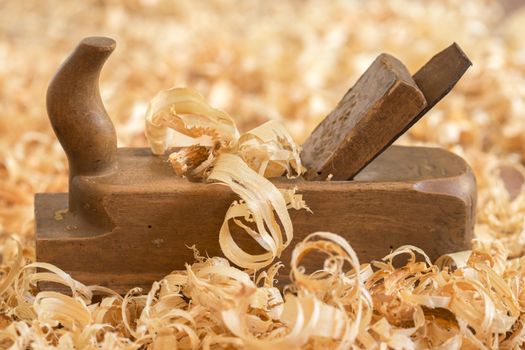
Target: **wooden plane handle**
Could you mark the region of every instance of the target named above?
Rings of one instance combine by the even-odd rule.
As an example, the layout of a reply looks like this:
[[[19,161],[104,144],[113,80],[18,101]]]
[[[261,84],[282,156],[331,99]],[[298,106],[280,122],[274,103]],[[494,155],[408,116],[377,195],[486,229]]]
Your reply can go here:
[[[70,173],[70,180],[79,175],[101,175],[116,170],[116,163],[117,140],[115,128],[104,107],[99,90],[99,78],[100,72],[105,62],[116,46],[114,39],[103,37],[89,37],[82,40],[59,69],[48,87],[47,96],[47,112],[53,128],[68,158]]]

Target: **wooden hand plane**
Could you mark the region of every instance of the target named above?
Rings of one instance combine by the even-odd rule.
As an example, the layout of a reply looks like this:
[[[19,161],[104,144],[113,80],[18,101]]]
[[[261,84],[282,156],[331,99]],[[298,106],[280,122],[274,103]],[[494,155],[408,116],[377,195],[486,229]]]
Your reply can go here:
[[[116,131],[104,108],[98,89],[99,73],[104,63],[115,47],[115,42],[110,38],[91,37],[83,40],[60,68],[49,87],[47,95],[48,114],[54,130],[67,155],[69,166],[69,193],[44,193],[36,195],[35,201],[37,261],[55,264],[81,283],[103,285],[123,294],[133,287],[149,288],[153,282],[193,261],[193,251],[187,248],[195,244],[200,251],[211,256],[222,255],[218,243],[218,233],[227,210],[236,196],[228,187],[192,182],[176,176],[165,157],[154,156],[148,148],[117,148]],[[445,253],[469,248],[475,220],[476,182],[471,170],[463,159],[447,151],[436,148],[390,146],[384,150],[376,147],[378,153],[349,181],[335,181],[277,178],[271,180],[280,188],[297,188],[313,212],[291,210],[295,240],[280,259],[288,265],[293,245],[314,231],[330,231],[340,234],[349,241],[363,262],[381,258],[398,246],[410,244],[420,247],[433,259]],[[239,245],[255,250],[257,246],[250,237],[238,237]],[[61,290],[59,285],[43,284],[39,288]],[[429,103],[419,103],[416,114]],[[412,121],[408,119],[398,128],[404,128]],[[282,275],[283,282],[288,277],[285,271]]]

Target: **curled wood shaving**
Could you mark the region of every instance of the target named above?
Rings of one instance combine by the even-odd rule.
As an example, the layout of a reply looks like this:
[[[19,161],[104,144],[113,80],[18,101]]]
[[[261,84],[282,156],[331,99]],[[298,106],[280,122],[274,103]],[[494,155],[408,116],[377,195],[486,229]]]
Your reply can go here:
[[[271,264],[290,243],[293,237],[293,229],[287,206],[299,209],[308,207],[296,195],[279,191],[266,177],[274,177],[286,174],[289,178],[299,176],[304,170],[301,164],[300,149],[283,126],[275,121],[270,121],[240,136],[233,120],[229,115],[211,107],[199,93],[187,88],[176,88],[159,93],[152,101],[146,115],[146,134],[154,154],[161,154],[170,146],[179,147],[183,146],[173,139],[171,146],[167,142],[167,130],[170,129],[195,138],[205,134],[212,137],[214,145],[213,150],[203,145],[196,138],[195,143],[170,154],[169,159],[177,175],[202,176],[206,181],[222,183],[230,187],[241,199],[233,203],[227,212],[219,234],[219,242],[224,255],[239,267],[256,270]],[[235,242],[229,227],[229,220],[232,220],[259,244],[266,252],[258,254],[249,254]]]
[[[207,136],[211,137],[213,142],[220,142],[227,146],[232,141],[239,137],[238,131],[232,118],[225,113],[217,109],[210,107],[204,98],[197,92],[191,89],[185,88],[175,88],[170,90],[162,91],[152,100],[146,114],[146,136],[152,149],[155,154],[161,154],[166,150],[169,138],[174,136],[167,131],[172,130],[189,137],[196,138],[203,136]]]
[[[244,268],[257,269],[269,265],[290,243],[293,237],[293,226],[288,213],[287,204],[283,195],[273,184],[253,171],[236,155],[225,153],[220,156],[207,180],[218,181],[227,185],[241,197],[241,201],[233,203],[227,213],[219,234],[219,243],[224,254],[234,263]],[[231,219],[257,242],[267,253],[255,255],[247,253],[235,243],[229,228],[229,223]],[[253,223],[257,229],[252,229],[241,221],[242,218],[247,223]],[[277,222],[274,210],[277,215]]]
[[[248,166],[264,177],[276,177],[285,174],[290,178],[295,177],[304,172],[304,168],[301,164],[300,155],[300,149],[286,129],[276,121],[269,121],[241,135],[238,130],[233,119],[226,113],[210,106],[203,96],[191,88],[174,88],[169,90],[162,91],[153,98],[146,113],[146,124],[145,135],[154,154],[161,155],[170,147],[182,148],[170,154],[169,159],[178,175],[195,174],[191,169],[196,168],[200,171],[213,167],[216,157],[223,153],[231,153],[239,155]],[[181,135],[191,137],[190,141]],[[202,178],[208,174],[200,173]]]
[[[299,147],[291,137],[287,130],[279,123],[274,120],[271,120],[243,134],[238,141],[236,153],[240,155],[250,168],[254,169],[261,175],[267,178],[276,177],[280,176],[284,173],[290,178],[301,174],[304,170],[301,165],[300,152]]]

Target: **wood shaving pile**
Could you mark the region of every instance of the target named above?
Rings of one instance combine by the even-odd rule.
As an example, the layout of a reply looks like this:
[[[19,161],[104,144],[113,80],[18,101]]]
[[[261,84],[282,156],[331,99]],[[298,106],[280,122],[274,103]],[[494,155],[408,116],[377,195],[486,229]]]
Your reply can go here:
[[[27,348],[182,348],[366,348],[517,349],[525,340],[525,260],[525,166],[525,11],[493,1],[411,1],[407,0],[247,2],[229,0],[164,2],[160,0],[64,2],[55,1],[0,1],[0,255],[0,347]],[[67,191],[67,168],[64,154],[50,128],[45,111],[45,89],[56,68],[83,36],[106,34],[118,40],[117,48],[102,74],[101,92],[109,113],[116,124],[120,146],[146,146],[142,123],[149,102],[158,91],[174,86],[192,86],[206,96],[211,105],[231,113],[240,130],[249,130],[271,119],[281,122],[300,144],[379,53],[388,52],[403,60],[412,72],[453,40],[458,42],[475,64],[454,90],[399,142],[442,146],[464,157],[475,170],[478,182],[477,240],[473,251],[450,255],[433,264],[415,247],[400,247],[380,262],[359,262],[349,243],[330,233],[316,233],[294,248],[291,262],[293,283],[281,291],[273,284],[280,262],[251,275],[234,267],[223,257],[202,258],[195,247],[195,261],[153,285],[150,291],[132,290],[123,297],[101,287],[81,285],[53,266],[34,263],[33,193]],[[323,270],[309,275],[300,268],[303,256],[319,250],[327,255]],[[71,288],[71,296],[48,292],[37,293],[33,285],[40,280],[54,280]],[[396,269],[391,262],[399,254],[424,257]],[[106,295],[101,301],[92,299],[93,293]]]

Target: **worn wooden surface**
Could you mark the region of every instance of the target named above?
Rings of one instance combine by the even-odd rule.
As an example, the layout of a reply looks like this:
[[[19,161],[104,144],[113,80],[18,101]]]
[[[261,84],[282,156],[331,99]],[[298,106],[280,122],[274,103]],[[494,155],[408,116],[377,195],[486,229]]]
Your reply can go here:
[[[301,157],[308,170],[305,177],[309,179],[325,180],[330,174],[334,180],[344,180],[351,179],[355,175],[384,149],[399,132],[427,105],[424,97],[404,65],[398,60],[389,54],[381,54],[345,95],[334,110],[318,125],[303,145]]]
[[[54,129],[67,154],[71,170],[68,194],[37,194],[35,202],[37,260],[54,264],[85,284],[103,285],[122,293],[136,286],[147,288],[174,269],[183,269],[185,263],[193,261],[193,252],[185,247],[195,244],[204,254],[221,255],[217,235],[228,207],[236,197],[230,189],[220,185],[196,183],[175,176],[166,158],[153,156],[149,148],[116,149],[115,131],[100,99],[98,77],[103,64],[114,47],[114,42],[107,38],[89,38],[82,41],[72,55],[62,66],[50,86],[47,98],[49,116]],[[290,188],[296,186],[314,212],[296,211],[291,212],[294,228],[294,244],[313,231],[331,231],[343,235],[353,246],[363,261],[382,257],[395,247],[411,243],[424,249],[433,259],[444,253],[468,248],[472,237],[476,191],[475,180],[467,164],[459,157],[440,149],[392,146],[360,172],[353,181],[314,181],[278,179],[273,180],[279,188]],[[376,116],[362,125],[361,132],[354,134],[364,149],[355,148],[356,153],[373,154],[365,136],[371,127],[388,129],[382,137],[383,145],[392,132],[407,123],[411,115],[424,108],[424,98],[400,63],[383,54],[375,64],[379,66],[359,83],[372,90],[357,90],[364,94],[373,94],[372,98],[354,93],[352,98],[345,97],[342,103],[356,104],[356,109],[364,114],[353,119],[358,123],[369,118],[366,114],[387,105],[382,111],[386,118]],[[242,247],[256,252],[258,246],[245,234],[236,238]],[[394,107],[398,99],[408,104],[400,115]],[[280,259],[288,263],[292,248],[288,248]],[[311,267],[321,261],[313,259],[304,263]],[[56,285],[40,285],[41,288],[62,289]],[[335,124],[348,116],[334,116]],[[287,271],[282,271],[281,280],[287,280]],[[403,121],[389,119],[392,113]],[[363,100],[376,105],[361,105]]]
[[[411,121],[390,140],[378,154],[378,155],[387,148],[402,135],[406,132],[428,112],[432,108],[451,91],[472,64],[458,44],[454,43],[435,55],[412,76],[414,80],[424,96],[427,104]]]
[[[227,209],[236,196],[227,188],[219,185],[195,183],[176,177],[165,159],[152,156],[149,149],[118,149],[118,172],[101,176],[76,176],[76,189],[95,196],[111,221],[111,227],[98,226],[80,213],[67,213],[61,218],[61,210],[68,208],[68,194],[39,194],[36,198],[36,248],[38,260],[55,264],[83,283],[105,285],[122,293],[135,286],[148,288],[153,281],[161,278],[172,270],[184,268],[184,263],[193,261],[193,252],[185,247],[196,244],[203,254],[222,255],[218,243],[218,233]],[[474,178],[468,166],[461,158],[441,149],[392,146],[359,174],[355,181],[336,181],[326,182],[278,179],[274,180],[278,187],[285,188],[296,186],[314,213],[291,211],[294,228],[293,245],[310,233],[319,230],[339,233],[351,243],[362,261],[380,258],[396,247],[407,244],[413,244],[423,249],[434,259],[445,253],[469,248],[473,230],[476,194]],[[257,251],[257,246],[249,236],[236,237],[242,246]],[[284,252],[282,260],[288,264],[292,248]],[[287,272],[283,271],[281,278],[286,281]]]
[[[390,92],[381,96],[380,85],[388,86],[389,82],[382,80],[378,74],[383,71],[402,72],[401,78],[408,82],[406,70],[400,62],[387,55],[388,60],[395,64],[380,65],[382,55],[377,59],[358,82],[343,98],[336,108],[323,120],[303,146],[302,159],[311,170],[306,177],[312,179],[326,179],[327,172],[333,174],[334,179],[346,180],[352,178],[364,167],[388,147],[418,121],[453,88],[472,63],[457,44],[454,43],[434,56],[414,74],[413,80],[425,98],[426,104],[418,113],[407,114],[415,109],[409,103],[410,96],[405,94],[405,98],[387,99]],[[380,97],[381,104],[375,103],[369,102]],[[357,99],[359,103],[348,103]]]
[[[72,53],[60,67],[50,84],[47,91],[46,102],[48,114],[52,127],[68,158],[70,176],[69,183],[69,202],[71,211],[82,211],[86,205],[91,209],[85,213],[94,213],[90,220],[104,223],[107,228],[110,223],[96,199],[91,200],[91,194],[75,190],[74,180],[76,176],[87,175],[99,175],[114,172],[116,165],[117,139],[115,129],[111,120],[107,114],[100,96],[99,87],[99,77],[102,67],[117,45],[113,39],[104,37],[88,37],[81,41]]]
[[[424,95],[427,102],[426,106],[407,126],[402,132],[403,134],[426,113],[439,102],[442,98],[448,94],[465,73],[472,63],[463,51],[458,44],[454,43],[434,56],[422,67],[413,75],[414,80]]]

